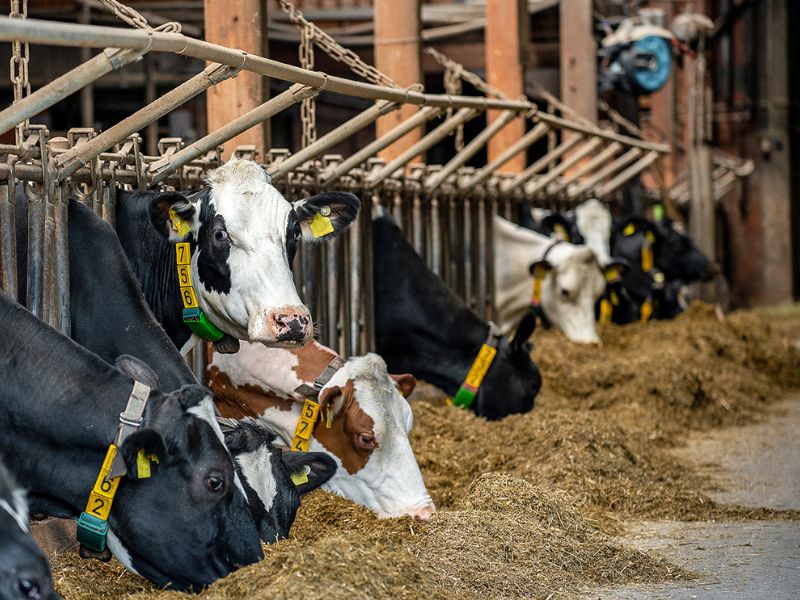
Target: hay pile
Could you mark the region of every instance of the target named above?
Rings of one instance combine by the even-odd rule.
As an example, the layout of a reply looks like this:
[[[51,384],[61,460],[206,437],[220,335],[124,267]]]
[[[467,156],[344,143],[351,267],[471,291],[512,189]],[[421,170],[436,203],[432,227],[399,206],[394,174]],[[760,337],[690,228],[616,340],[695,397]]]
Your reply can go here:
[[[783,397],[789,388],[800,386],[800,349],[791,343],[800,322],[796,310],[781,321],[752,312],[734,313],[721,323],[710,308],[697,305],[673,321],[604,329],[602,350],[568,344],[557,332],[537,332],[534,356],[545,380],[535,412],[490,423],[444,404],[440,397],[413,402],[415,425],[412,440],[423,474],[440,511],[424,525],[407,518],[379,521],[372,513],[330,494],[316,492],[305,498],[290,539],[265,549],[266,559],[213,584],[200,598],[455,598],[539,598],[576,596],[588,586],[653,581],[688,576],[683,571],[648,555],[618,546],[608,534],[618,532],[626,519],[645,517],[696,518],[771,517],[773,512],[716,505],[705,496],[709,483],[667,452],[689,428],[701,429],[758,419],[769,402]],[[158,591],[114,562],[107,564],[81,561],[73,552],[53,560],[56,585],[66,600],[126,598],[172,600],[185,595]],[[796,518],[798,514],[784,511],[779,516]]]

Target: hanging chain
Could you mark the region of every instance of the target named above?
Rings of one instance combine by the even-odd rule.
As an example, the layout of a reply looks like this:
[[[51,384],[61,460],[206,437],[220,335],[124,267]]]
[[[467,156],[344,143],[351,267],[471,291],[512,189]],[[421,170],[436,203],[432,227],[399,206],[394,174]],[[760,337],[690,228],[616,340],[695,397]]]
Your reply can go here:
[[[141,14],[132,8],[127,6],[116,0],[99,0],[101,4],[111,11],[115,16],[133,28],[148,30],[167,33],[181,33],[182,27],[180,23],[176,22],[168,22],[154,28],[150,26],[146,18]]]
[[[494,97],[500,99],[507,99],[507,97],[503,92],[487,83],[477,75],[464,68],[463,65],[451,59],[442,53],[432,48],[426,48],[425,52],[429,55],[439,64],[444,67],[446,71],[450,69],[454,70],[462,80],[467,82],[485,95]]]
[[[312,39],[315,44],[335,60],[348,66],[353,73],[373,84],[396,88],[400,87],[393,80],[373,66],[366,63],[354,52],[342,46],[337,42],[326,32],[304,18],[301,12],[295,8],[293,4],[287,0],[278,0],[281,7],[288,16],[291,22],[301,30],[301,39],[306,28],[311,28],[313,32]]]
[[[14,104],[31,94],[28,69],[29,63],[29,44],[14,40],[12,44],[12,55],[10,61],[10,78],[13,89]],[[10,18],[27,19],[27,0],[11,0]],[[16,145],[20,147],[25,139],[25,133],[29,125],[29,119],[16,125]]]
[[[315,109],[316,103],[313,95],[302,100],[301,105],[302,139],[302,147],[306,147],[316,140],[316,126]],[[314,45],[315,29],[307,23],[301,27],[301,41],[299,49],[299,58],[301,67],[307,70],[313,70],[314,66]]]
[[[456,63],[455,65],[449,64],[445,67],[444,76],[444,88],[447,95],[454,96],[462,95],[462,75],[464,70],[462,65]],[[464,148],[464,127],[463,122],[457,128],[455,136],[455,149],[459,152]],[[454,107],[448,107],[446,115],[447,119],[451,118],[454,111]]]

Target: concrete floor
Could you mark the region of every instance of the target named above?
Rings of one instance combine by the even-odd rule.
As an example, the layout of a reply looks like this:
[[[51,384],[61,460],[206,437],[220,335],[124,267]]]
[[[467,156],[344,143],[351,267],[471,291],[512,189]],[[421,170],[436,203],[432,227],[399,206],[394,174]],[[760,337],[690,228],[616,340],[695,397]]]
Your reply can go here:
[[[622,541],[640,549],[659,554],[671,561],[699,574],[697,581],[651,586],[631,586],[593,590],[584,595],[586,599],[654,600],[695,598],[713,600],[731,599],[752,600],[760,599],[787,600],[800,598],[800,521],[709,522],[691,523],[661,521],[641,523],[631,528],[631,534]],[[800,510],[800,398],[793,398],[780,404],[775,414],[760,424],[739,428],[733,428],[692,436],[687,447],[675,452],[681,457],[697,464],[709,472],[724,490],[711,494],[715,500],[749,506]]]

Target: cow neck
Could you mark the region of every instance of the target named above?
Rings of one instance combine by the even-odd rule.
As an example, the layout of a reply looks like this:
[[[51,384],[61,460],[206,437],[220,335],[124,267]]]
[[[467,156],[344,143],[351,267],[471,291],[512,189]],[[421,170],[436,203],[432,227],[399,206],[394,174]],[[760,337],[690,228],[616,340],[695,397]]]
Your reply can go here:
[[[176,271],[176,244],[157,232],[149,219],[150,197],[142,193],[119,193],[116,211],[117,233],[124,251],[135,275],[140,283],[143,294],[154,315],[174,344],[181,349],[190,338],[193,332],[183,323],[183,306]],[[191,251],[195,251],[195,242],[191,241]],[[207,189],[197,194],[208,194]]]
[[[489,322],[489,332],[486,340],[479,351],[458,391],[452,399],[453,404],[462,408],[469,409],[472,405],[483,381],[495,358],[501,335],[497,327],[493,322]]]
[[[648,227],[645,227],[644,231],[641,231],[642,238],[642,242],[639,253],[639,268],[651,281],[650,291],[640,305],[640,322],[645,323],[649,321],[658,307],[658,302],[653,292],[662,290],[665,280],[665,276],[660,270],[655,267],[654,254],[654,247],[656,239],[655,233]],[[634,235],[638,230],[634,223],[630,223],[622,230],[622,235],[626,237]]]
[[[436,275],[427,266],[403,237],[399,229],[388,217],[373,220],[373,263],[377,351],[386,361],[390,372],[408,372],[435,385],[451,395],[455,394],[486,338],[486,324]]]

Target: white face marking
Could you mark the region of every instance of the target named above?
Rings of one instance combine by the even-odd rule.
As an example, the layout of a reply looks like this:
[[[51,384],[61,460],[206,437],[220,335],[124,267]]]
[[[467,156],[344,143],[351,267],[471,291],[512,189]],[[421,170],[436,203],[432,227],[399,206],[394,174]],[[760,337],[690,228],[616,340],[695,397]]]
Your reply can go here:
[[[554,326],[558,327],[573,341],[592,343],[599,342],[594,317],[594,303],[600,296],[605,286],[605,279],[597,264],[596,259],[589,248],[562,242],[551,248],[546,259],[555,267],[545,278],[542,288],[542,305],[545,313]],[[501,330],[505,333],[512,331],[528,308],[532,297],[533,279],[528,266],[542,258],[554,241],[531,230],[524,229],[496,216],[494,220],[496,302]],[[562,296],[562,290],[566,290],[568,294],[566,298]]]
[[[239,465],[245,478],[262,502],[267,512],[271,511],[277,492],[277,483],[272,470],[272,454],[266,446],[261,446],[256,450],[252,452],[239,454],[235,459]]]
[[[268,330],[267,314],[272,310],[281,307],[302,307],[286,256],[286,226],[292,206],[270,183],[263,169],[254,162],[233,159],[218,169],[209,178],[211,189],[210,202],[216,213],[224,218],[231,244],[227,263],[230,269],[231,288],[229,294],[210,290],[201,284],[197,268],[197,252],[192,259],[192,277],[201,307],[213,322],[238,339],[269,342],[274,336]]]
[[[585,240],[585,244],[593,250],[601,267],[608,265],[611,261],[610,248],[610,242],[612,223],[612,217],[607,208],[597,199],[591,199],[575,207],[576,226]]]
[[[24,491],[20,489],[16,489],[12,491],[12,499],[13,507],[7,500],[0,500],[0,509],[8,513],[15,521],[23,532],[28,532],[28,508]]]
[[[109,529],[107,539],[107,544],[110,551],[125,568],[138,575],[140,575],[132,565],[132,560],[130,554],[119,539],[114,533],[113,530]]]
[[[222,444],[226,448],[224,442],[224,436],[219,424],[216,419],[213,401],[211,396],[206,396],[203,400],[196,405],[188,409],[187,412],[208,423]],[[234,482],[247,503],[247,495],[237,473],[234,471]]]

